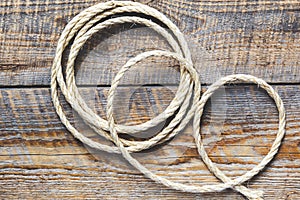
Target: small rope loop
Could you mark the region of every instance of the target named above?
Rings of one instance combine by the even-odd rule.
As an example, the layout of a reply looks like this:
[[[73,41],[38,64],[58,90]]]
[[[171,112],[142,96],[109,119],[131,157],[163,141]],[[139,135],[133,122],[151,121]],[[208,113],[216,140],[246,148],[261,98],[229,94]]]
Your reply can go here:
[[[258,194],[256,195],[248,191],[248,189],[243,186],[239,185],[250,179],[257,174],[271,161],[278,151],[280,145],[285,134],[285,126],[286,122],[285,115],[285,111],[283,103],[280,97],[276,91],[268,84],[264,80],[255,77],[251,75],[238,74],[227,76],[222,78],[210,86],[206,92],[204,92],[199,102],[198,102],[193,124],[194,132],[194,136],[198,151],[202,159],[211,172],[217,177],[224,182],[234,186],[233,188],[246,196],[250,199],[262,199],[263,192],[256,193]],[[200,129],[200,122],[204,107],[207,101],[212,95],[215,91],[225,84],[234,82],[236,81],[240,81],[257,84],[267,92],[269,96],[273,99],[275,103],[279,113],[279,123],[278,132],[271,148],[268,154],[263,158],[261,162],[252,169],[243,175],[233,180],[227,177],[211,160],[208,156],[206,152],[201,138]]]

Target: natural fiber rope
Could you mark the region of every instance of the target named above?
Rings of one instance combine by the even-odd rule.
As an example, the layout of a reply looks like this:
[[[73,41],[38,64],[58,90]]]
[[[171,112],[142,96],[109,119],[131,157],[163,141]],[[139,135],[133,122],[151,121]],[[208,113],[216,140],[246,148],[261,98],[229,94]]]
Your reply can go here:
[[[95,33],[104,28],[113,24],[129,22],[144,24],[152,28],[165,37],[176,52],[180,52],[180,49],[177,43],[169,33],[164,29],[158,25],[148,20],[137,17],[120,17],[118,18],[111,19],[97,25],[84,34],[82,35],[79,33],[75,39],[74,43],[77,44],[76,47],[72,46],[66,71],[66,81],[68,90],[73,97],[73,98],[79,106],[74,106],[74,110],[78,112],[80,116],[84,118],[86,122],[90,124],[94,130],[106,138],[111,140],[111,136],[102,130],[108,131],[108,125],[106,121],[101,118],[88,107],[78,91],[75,83],[74,74],[74,65],[75,59],[80,49],[89,37],[90,37]],[[122,139],[122,142],[126,145],[128,145],[131,152],[138,151],[148,148],[162,140],[163,142],[171,137],[166,137],[172,130],[176,126],[180,123],[185,113],[188,106],[192,88],[190,85],[189,77],[182,69],[183,75],[182,79],[174,99],[164,112],[146,123],[134,126],[119,126],[120,128],[117,132],[135,134],[147,130],[157,125],[173,115],[178,108],[180,109],[176,116],[165,129],[163,129],[161,133],[147,141],[130,141]]]
[[[200,100],[197,104],[197,108],[195,113],[193,126],[194,130],[194,136],[199,154],[206,165],[213,174],[225,183],[229,183],[233,185],[239,185],[244,182],[250,179],[257,174],[271,161],[278,151],[280,145],[283,138],[285,134],[285,127],[286,123],[285,116],[285,111],[283,103],[280,97],[276,91],[268,84],[263,80],[250,75],[236,74],[237,75],[232,75],[222,78],[210,86],[206,92],[204,92]],[[262,161],[251,170],[245,174],[233,180],[229,178],[221,171],[216,167],[208,156],[204,148],[203,143],[201,139],[200,130],[200,122],[204,107],[207,101],[215,91],[225,84],[234,82],[236,81],[240,81],[257,84],[266,91],[269,95],[274,101],[277,107],[279,114],[279,123],[278,132],[271,148],[268,154],[264,157]],[[251,193],[247,193],[248,191],[244,191],[245,193],[242,192],[245,196],[250,197]],[[235,189],[241,192],[240,186],[236,186]],[[258,194],[260,195],[262,200],[262,194]]]
[[[257,174],[270,162],[277,152],[285,131],[285,113],[282,101],[274,89],[264,81],[249,75],[238,74],[225,77],[213,84],[203,95],[200,100],[201,88],[200,80],[197,73],[193,66],[189,49],[183,35],[177,27],[161,13],[154,9],[136,2],[118,1],[110,1],[112,2],[101,3],[87,9],[80,13],[68,23],[59,40],[51,74],[51,93],[54,105],[59,116],[62,122],[73,135],[84,143],[94,148],[112,153],[121,153],[131,164],[148,177],[155,181],[177,190],[196,193],[211,192],[221,191],[228,188],[231,188],[241,193],[249,199],[262,199],[262,192],[251,190],[240,184],[250,179]],[[205,150],[201,139],[200,130],[200,121],[205,103],[215,91],[221,86],[227,83],[236,81],[236,80],[255,83],[267,91],[267,92],[274,100],[279,112],[279,128],[277,136],[272,146],[270,151],[259,164],[242,176],[233,180],[227,177],[223,172],[218,169],[208,156]],[[170,52],[157,50],[142,53],[131,59],[121,68],[112,82],[108,97],[107,112],[107,121],[101,118],[88,107],[81,96],[76,85],[74,75],[74,66],[75,60],[80,50],[86,41],[95,33],[112,25],[122,23],[135,23],[142,24],[154,30],[165,38],[174,51]],[[169,57],[178,60],[180,64],[181,78],[175,97],[165,111],[153,119],[145,123],[133,126],[117,125],[114,122],[112,105],[115,91],[121,79],[127,70],[134,65],[144,59],[153,56],[158,56]],[[193,186],[173,182],[167,179],[154,174],[131,156],[130,152],[137,152],[151,147],[172,138],[184,128],[194,115],[194,136],[200,156],[211,172],[217,177],[225,183],[220,184],[201,186]],[[113,141],[117,147],[112,147],[98,143],[86,137],[77,130],[68,120],[63,111],[58,98],[57,84],[58,84],[65,98],[72,107],[95,132],[109,140]],[[146,141],[131,141],[119,138],[118,133],[136,134],[150,129],[172,116],[175,116],[172,120],[160,133]],[[159,20],[162,23],[172,32],[170,33],[164,28],[150,20],[139,17],[126,16],[107,19],[110,16],[117,14],[125,14],[127,13],[141,13]],[[70,51],[66,69],[66,83],[63,76],[61,63],[64,50],[73,38],[75,38]],[[192,95],[193,94],[192,106],[189,108]]]
[[[135,20],[152,28],[166,38],[169,43],[175,52],[181,53],[185,58],[191,62],[191,58],[188,46],[180,30],[168,19],[157,10],[141,4],[133,2],[113,2],[101,3],[87,9],[76,16],[65,28],[58,43],[57,51],[52,70],[52,75],[51,84],[53,85],[52,96],[56,99],[57,93],[55,84],[57,79],[63,94],[75,111],[98,133],[106,138],[111,140],[110,135],[106,134],[103,130],[108,130],[107,122],[94,113],[85,103],[79,94],[73,77],[74,73],[73,69],[74,61],[80,48],[89,37],[98,30],[110,25],[117,23],[129,22]],[[180,116],[175,119],[159,134],[150,140],[145,142],[141,141],[130,141],[122,140],[128,147],[131,152],[138,151],[151,147],[159,141],[162,142],[171,138],[166,136],[174,126],[179,124],[185,113],[191,96],[190,92],[192,87],[186,73],[181,71],[182,78],[176,96],[167,109],[160,115],[146,123],[135,126],[120,126],[119,131],[123,133],[136,133],[147,130],[165,120],[174,113],[181,104],[183,104],[181,109],[176,115]],[[177,41],[164,29],[148,20],[136,17],[120,17],[103,22],[92,28],[91,27],[100,20],[113,14],[119,14],[125,12],[133,12],[146,14],[160,20],[172,31]],[[80,30],[72,46],[67,67],[67,74],[66,78],[67,84],[64,83],[61,64],[62,56],[63,51],[70,41],[79,30]],[[96,143],[92,144],[100,149],[110,152],[118,152],[118,149]],[[73,127],[72,132],[83,140],[90,140],[81,134]],[[62,120],[70,126],[60,107],[59,112]],[[60,106],[58,101],[54,101],[56,106]],[[82,34],[89,30],[85,35]],[[186,90],[189,86],[190,90]],[[78,37],[79,41],[77,42]]]

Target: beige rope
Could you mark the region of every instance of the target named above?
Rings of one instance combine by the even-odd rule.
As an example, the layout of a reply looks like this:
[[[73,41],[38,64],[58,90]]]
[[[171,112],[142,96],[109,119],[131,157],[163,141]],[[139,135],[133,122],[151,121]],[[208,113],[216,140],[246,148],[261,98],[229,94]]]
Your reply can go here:
[[[229,183],[233,185],[238,185],[250,179],[257,174],[271,161],[278,151],[280,145],[283,138],[285,134],[285,126],[286,122],[285,117],[285,111],[283,103],[280,97],[276,91],[268,84],[263,80],[250,75],[236,74],[237,75],[232,75],[222,78],[210,86],[206,92],[202,96],[200,100],[197,104],[196,115],[195,113],[193,126],[194,130],[194,136],[199,154],[206,165],[213,174],[225,183]],[[201,139],[200,130],[200,121],[203,111],[205,105],[207,101],[215,91],[223,85],[227,83],[231,83],[236,81],[240,81],[258,84],[262,88],[267,91],[270,97],[273,98],[278,110],[279,114],[279,125],[278,132],[271,148],[268,154],[264,157],[262,161],[251,170],[245,174],[233,180],[229,178],[221,171],[216,167],[208,156],[204,148],[203,143]],[[245,195],[245,196],[250,197],[251,193],[241,188],[241,186],[237,186],[233,188]],[[253,197],[253,199],[262,199],[262,194],[259,194],[260,198]]]
[[[75,83],[74,74],[74,65],[75,59],[80,49],[89,37],[90,37],[95,33],[104,28],[113,24],[129,22],[144,24],[152,28],[165,37],[176,52],[180,52],[180,48],[171,35],[166,30],[154,23],[148,20],[137,17],[118,17],[120,18],[111,19],[97,25],[84,34],[78,34],[74,42],[76,44],[76,49],[72,46],[66,71],[66,76],[67,88],[73,99],[77,105],[73,107],[86,122],[90,124],[95,131],[106,138],[111,140],[110,135],[101,130],[108,130],[108,126],[107,122],[101,118],[88,107],[78,91]],[[124,144],[129,146],[130,151],[139,151],[148,148],[157,143],[161,140],[164,141],[170,137],[165,138],[175,126],[179,124],[185,113],[188,106],[192,88],[190,85],[189,77],[184,72],[182,79],[174,99],[164,112],[148,122],[134,126],[119,126],[120,130],[117,132],[135,134],[147,130],[157,125],[173,115],[178,108],[180,109],[176,116],[180,116],[171,121],[169,125],[156,136],[147,141],[132,141],[121,139]]]
[[[107,122],[94,113],[85,103],[79,93],[74,80],[74,61],[80,48],[91,35],[99,30],[116,23],[132,22],[132,21],[141,23],[153,29],[164,36],[174,50],[179,53],[185,52],[181,54],[191,61],[190,53],[183,35],[178,28],[168,19],[158,11],[142,4],[131,2],[119,2],[113,2],[101,3],[89,8],[78,15],[67,25],[62,34],[58,44],[56,55],[52,69],[52,77],[51,81],[53,86],[52,95],[55,100],[57,97],[56,84],[56,77],[63,94],[74,110],[99,134],[111,140],[110,136],[103,130],[108,130]],[[148,148],[154,145],[158,142],[163,142],[171,138],[166,136],[173,128],[180,123],[186,111],[191,95],[190,91],[192,90],[189,79],[184,71],[181,71],[182,78],[177,91],[175,98],[164,112],[148,122],[135,126],[120,126],[119,132],[126,133],[136,133],[147,130],[165,120],[173,114],[181,104],[183,104],[177,114],[179,117],[173,119],[169,125],[160,133],[149,141],[129,141],[122,139],[125,145],[129,146],[128,148],[131,152],[138,151]],[[164,29],[148,20],[136,17],[119,17],[115,19],[108,20],[90,29],[98,21],[112,14],[119,14],[123,12],[140,12],[156,18],[165,24],[172,32],[175,36],[176,40]],[[67,84],[65,84],[63,79],[61,61],[63,51],[78,30],[80,30],[72,46],[67,67],[67,74],[66,78]],[[110,152],[118,152],[118,149],[97,143],[92,144],[103,150]],[[72,132],[80,138],[84,140],[88,140],[73,127]],[[63,122],[71,125],[66,119],[60,107],[58,110]],[[61,106],[54,100],[57,107]],[[100,13],[101,15],[95,16]]]
[[[262,80],[249,75],[244,75],[240,74],[224,77],[212,85],[203,95],[200,100],[201,90],[201,84],[197,73],[193,66],[189,49],[183,35],[175,25],[161,13],[154,9],[136,2],[118,1],[112,1],[104,3],[100,3],[85,10],[72,19],[65,28],[58,42],[56,53],[52,68],[51,79],[51,93],[54,105],[59,116],[62,122],[73,135],[84,143],[94,148],[112,153],[120,153],[135,167],[146,176],[173,189],[189,192],[197,193],[222,191],[223,189],[231,188],[241,193],[249,199],[262,199],[262,192],[251,190],[240,184],[250,179],[265,167],[270,162],[277,152],[285,131],[285,114],[283,104],[279,96],[274,89]],[[256,83],[265,90],[274,100],[279,112],[279,131],[270,151],[258,165],[242,176],[233,180],[229,178],[221,171],[216,166],[209,158],[203,146],[200,133],[200,121],[204,105],[216,89],[225,84],[237,80]],[[76,85],[74,75],[74,66],[75,60],[80,50],[86,41],[95,33],[114,24],[120,24],[122,23],[137,23],[142,24],[154,30],[158,33],[163,36],[172,48],[174,52],[156,50],[142,53],[131,59],[121,68],[112,82],[108,97],[107,114],[107,121],[101,118],[88,107],[81,96]],[[153,56],[169,57],[178,60],[180,64],[181,78],[175,97],[165,111],[151,120],[142,124],[133,126],[117,125],[114,122],[112,105],[115,91],[122,77],[129,68],[144,59]],[[171,139],[183,129],[195,114],[194,121],[194,136],[200,156],[211,172],[217,177],[225,183],[201,186],[193,186],[173,182],[167,179],[154,174],[131,156],[130,152],[137,152],[151,147],[160,143]],[[95,132],[109,140],[113,141],[117,147],[113,147],[101,144],[86,137],[76,129],[68,120],[64,113],[59,101],[57,87],[59,86],[65,98],[72,107]],[[169,118],[170,116],[174,116],[173,120],[158,134],[146,141],[131,141],[119,138],[118,133],[125,133],[136,134],[148,130]],[[125,14],[129,12],[142,13],[157,19],[163,23],[171,32],[170,33],[164,28],[150,20],[139,17],[125,16],[102,20],[116,14]],[[75,38],[70,51],[66,69],[66,83],[63,76],[61,63],[63,51],[73,38]],[[191,97],[193,103],[189,109]]]

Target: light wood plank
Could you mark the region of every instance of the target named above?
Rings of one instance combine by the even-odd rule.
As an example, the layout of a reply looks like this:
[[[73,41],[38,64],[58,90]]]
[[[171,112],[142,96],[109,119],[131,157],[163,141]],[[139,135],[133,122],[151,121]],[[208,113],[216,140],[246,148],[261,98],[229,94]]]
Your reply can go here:
[[[66,130],[57,117],[51,102],[49,89],[45,88],[23,89],[1,89],[0,108],[1,112],[0,127],[1,131],[0,142],[0,184],[1,198],[92,198],[113,199],[118,198],[133,199],[137,198],[156,199],[244,199],[241,195],[229,190],[221,193],[198,195],[181,193],[168,189],[145,178],[119,156],[91,150],[75,139]],[[256,165],[268,151],[275,136],[277,128],[277,112],[270,98],[261,90],[254,86],[229,86],[225,91],[219,90],[218,99],[214,99],[206,106],[202,127],[206,149],[214,162],[229,176],[236,177],[241,175]],[[297,166],[300,160],[299,147],[299,129],[300,103],[295,100],[299,99],[300,86],[275,86],[285,103],[287,112],[287,134],[279,153],[274,161],[258,176],[246,184],[250,187],[264,190],[266,194],[266,199],[296,199],[299,195],[300,172]],[[134,154],[138,159],[156,173],[179,182],[197,185],[216,183],[217,179],[210,174],[198,156],[191,133],[192,129],[190,125],[185,131],[168,143],[142,153]],[[130,124],[143,122],[163,111],[173,97],[177,87],[156,87],[131,88],[123,87],[118,90],[121,100],[125,105],[128,95],[121,98],[123,94],[131,94],[132,104],[129,114],[123,113],[127,118],[116,115],[118,122]],[[109,88],[84,88],[80,89],[89,104],[101,115],[105,115],[106,96]],[[72,122],[80,122],[69,107],[64,103]],[[85,126],[76,126],[85,130],[87,135],[99,141]],[[126,106],[118,104],[117,110]],[[222,110],[220,106],[226,106],[226,111]]]

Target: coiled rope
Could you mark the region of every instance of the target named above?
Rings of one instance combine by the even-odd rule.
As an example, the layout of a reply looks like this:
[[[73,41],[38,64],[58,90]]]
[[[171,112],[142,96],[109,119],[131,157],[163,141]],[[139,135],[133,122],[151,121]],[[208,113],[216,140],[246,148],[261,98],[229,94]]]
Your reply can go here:
[[[73,135],[82,142],[90,147],[111,153],[121,153],[125,159],[147,177],[157,182],[177,190],[195,193],[218,192],[226,189],[231,188],[241,193],[249,199],[263,199],[263,195],[262,191],[251,190],[241,184],[250,179],[261,171],[270,162],[277,152],[285,133],[285,112],[283,103],[276,91],[263,80],[249,75],[238,74],[225,77],[221,79],[209,87],[207,91],[201,96],[201,85],[198,74],[193,66],[190,51],[182,33],[168,18],[158,11],[148,6],[139,3],[127,1],[111,1],[104,3],[100,3],[83,11],[73,18],[66,26],[59,39],[55,57],[52,68],[51,75],[51,95],[56,111],[62,122]],[[269,152],[258,165],[243,175],[233,180],[228,177],[220,170],[216,166],[210,159],[205,150],[201,139],[200,130],[200,122],[204,106],[206,102],[214,92],[221,86],[236,81],[250,82],[257,84],[262,88],[266,90],[269,96],[273,98],[279,112],[279,129],[275,140]],[[123,23],[134,23],[141,24],[152,29],[164,37],[172,48],[174,52],[155,50],[142,53],[131,59],[121,68],[112,82],[108,97],[107,110],[107,120],[103,119],[90,109],[81,96],[75,83],[74,70],[74,66],[75,60],[80,50],[87,40],[94,34],[112,25]],[[168,57],[177,60],[180,64],[181,79],[176,93],[174,98],[164,112],[152,119],[144,123],[134,126],[130,126],[115,124],[113,116],[113,105],[114,95],[121,78],[129,68],[146,58],[155,56]],[[169,140],[182,131],[182,130],[194,116],[194,121],[193,125],[194,129],[193,133],[199,154],[204,162],[212,173],[223,182],[219,184],[199,186],[188,185],[174,182],[155,174],[148,169],[136,160],[130,153],[139,151],[150,148],[156,145]],[[96,133],[113,142],[117,146],[113,147],[96,142],[88,138],[78,131],[68,120],[63,110],[58,98],[58,87],[60,87],[62,93],[67,101],[71,106],[80,116]],[[149,139],[144,141],[133,141],[124,139],[119,137],[117,133],[136,134],[148,130],[167,120],[170,116],[174,116],[170,123],[156,135]],[[63,52],[73,39],[66,67],[66,76],[64,80],[62,65]],[[169,29],[171,34],[162,26],[146,18],[138,17],[139,13],[156,19]],[[137,16],[126,16],[127,13],[136,13]],[[108,18],[117,14],[119,17]],[[119,16],[121,13],[125,16]]]

